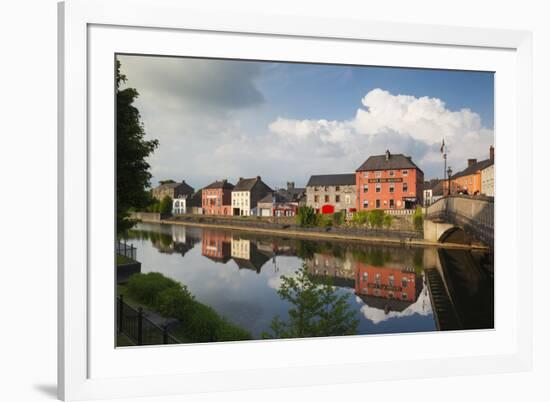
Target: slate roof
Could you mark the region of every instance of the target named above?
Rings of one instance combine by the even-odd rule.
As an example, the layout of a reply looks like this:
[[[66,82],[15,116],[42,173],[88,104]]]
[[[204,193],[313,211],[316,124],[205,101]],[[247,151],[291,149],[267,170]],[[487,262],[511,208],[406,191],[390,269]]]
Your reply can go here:
[[[235,186],[227,181],[228,180],[219,180],[221,181],[216,181],[212,183],[205,187],[203,188],[206,189],[234,189]]]
[[[167,183],[165,183],[160,185],[155,189],[168,189],[172,188],[173,189],[177,189],[175,188],[181,189],[182,193],[187,194],[191,194],[194,192],[194,188],[190,186],[184,181],[181,182]]]
[[[259,177],[251,178],[240,178],[233,190],[236,191],[250,191],[258,184],[263,183],[265,187],[269,189],[269,191],[273,191],[266,184],[262,182],[261,177],[257,176]]]
[[[284,195],[277,192],[273,192],[275,193],[270,193],[258,201],[258,203],[283,203],[290,202],[290,199],[285,196]]]
[[[451,177],[453,179],[473,174],[486,168],[494,164],[494,160],[488,159],[481,161],[475,163],[463,170],[457,173]]]
[[[412,160],[411,158],[402,154],[389,154],[389,158],[386,160],[386,154],[380,155],[371,156],[355,171],[375,171],[386,170],[409,169],[417,169],[422,171]]]
[[[284,197],[288,198],[289,201],[293,201],[298,202],[301,198],[305,197],[306,188],[293,188],[291,189],[280,189],[275,193],[279,194]]]
[[[312,175],[305,187],[318,186],[324,186],[347,185],[356,185],[356,179],[355,174],[351,173],[352,174],[342,174],[320,175]]]

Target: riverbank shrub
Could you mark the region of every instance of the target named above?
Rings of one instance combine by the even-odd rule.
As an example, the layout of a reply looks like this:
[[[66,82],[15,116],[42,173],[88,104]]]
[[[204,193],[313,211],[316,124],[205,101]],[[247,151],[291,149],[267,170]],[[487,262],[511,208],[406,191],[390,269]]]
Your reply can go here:
[[[356,225],[364,225],[366,224],[368,219],[369,213],[368,211],[359,211],[354,214],[352,219],[352,223]]]
[[[145,304],[156,308],[158,307],[159,295],[164,291],[170,288],[182,287],[178,282],[166,277],[160,273],[155,272],[151,272],[146,274],[135,274],[130,277],[127,286],[128,294],[133,298]]]
[[[422,209],[421,207],[417,207],[413,215],[413,224],[414,226],[417,231],[422,231],[423,229],[423,214]]]
[[[370,227],[373,228],[379,228],[383,226],[385,212],[382,210],[377,210],[379,209],[371,211],[368,213],[368,222]]]
[[[383,226],[387,229],[391,228],[394,218],[394,216],[389,214],[385,214],[383,218]]]
[[[231,341],[252,339],[251,333],[233,324],[222,317],[212,308],[197,301],[189,291],[186,286],[157,272],[152,272],[145,274],[133,274],[126,287],[128,295],[138,302],[158,312],[165,317],[172,317],[180,320],[179,336],[190,342]]]
[[[303,206],[298,208],[296,219],[297,224],[302,227],[315,226],[317,222],[317,217],[313,208],[308,206]]]
[[[332,215],[333,225],[336,226],[340,226],[345,224],[346,222],[346,216],[344,211],[338,211],[340,212],[336,212]]]

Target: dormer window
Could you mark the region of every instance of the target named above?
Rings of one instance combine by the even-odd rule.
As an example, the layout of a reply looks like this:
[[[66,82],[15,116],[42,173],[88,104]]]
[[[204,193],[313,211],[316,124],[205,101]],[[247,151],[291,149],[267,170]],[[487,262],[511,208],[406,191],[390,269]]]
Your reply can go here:
[[[382,177],[381,176],[381,171],[376,171],[375,173],[375,177],[378,178]]]
[[[408,176],[408,170],[403,170],[402,172],[403,176]]]

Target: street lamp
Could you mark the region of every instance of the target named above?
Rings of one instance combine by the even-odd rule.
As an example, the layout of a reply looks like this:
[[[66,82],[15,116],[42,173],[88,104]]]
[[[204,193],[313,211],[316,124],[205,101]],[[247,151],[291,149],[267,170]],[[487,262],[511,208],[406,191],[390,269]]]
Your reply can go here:
[[[449,166],[447,170],[448,180],[448,195],[451,195],[451,180],[452,170],[450,166]]]

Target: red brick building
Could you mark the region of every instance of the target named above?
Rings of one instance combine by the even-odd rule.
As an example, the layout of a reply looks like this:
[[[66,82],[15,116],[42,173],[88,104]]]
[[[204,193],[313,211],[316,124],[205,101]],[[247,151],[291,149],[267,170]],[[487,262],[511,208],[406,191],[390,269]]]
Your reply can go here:
[[[231,193],[234,187],[231,183],[224,179],[224,180],[214,182],[202,189],[202,202],[203,214],[210,215],[231,215]]]
[[[411,157],[400,154],[393,155],[388,151],[383,155],[370,156],[356,171],[355,176],[356,180],[357,210],[368,210],[381,209],[385,210],[402,209],[411,209],[423,204],[423,193],[424,175],[421,169],[413,163]]]

